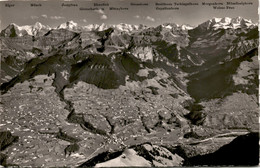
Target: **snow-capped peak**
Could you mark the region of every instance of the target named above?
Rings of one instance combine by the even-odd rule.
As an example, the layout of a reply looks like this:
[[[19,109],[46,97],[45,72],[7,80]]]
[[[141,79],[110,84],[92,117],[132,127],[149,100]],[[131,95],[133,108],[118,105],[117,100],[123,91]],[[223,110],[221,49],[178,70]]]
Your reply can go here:
[[[216,18],[216,17],[212,19],[211,20],[212,23],[217,23],[221,21],[223,19],[219,18]]]
[[[59,29],[64,29],[75,30],[78,26],[78,24],[73,21],[68,21],[64,23],[63,23],[56,28]]]
[[[18,27],[18,25],[14,23],[10,23],[9,26],[14,26]]]
[[[189,25],[183,24],[181,25],[173,23],[165,23],[167,24],[162,24],[162,27],[168,29],[177,29],[181,30],[179,29],[184,30],[190,30],[194,28],[195,27],[193,27]]]
[[[160,26],[163,28],[170,29],[174,29],[179,27],[179,25],[174,23],[165,23]]]
[[[36,22],[33,26],[35,28],[41,29],[43,26],[40,22]]]
[[[30,31],[32,31],[27,33],[30,35],[36,35],[41,31],[47,31],[51,29],[49,26],[42,25],[40,22],[36,22],[33,26],[32,25]]]
[[[250,20],[246,19],[245,19],[239,16],[240,17],[232,18],[228,17],[220,18],[214,18],[209,20],[205,22],[198,26],[203,28],[209,29],[213,28],[214,30],[219,29],[226,29],[230,28],[234,29],[241,28],[246,28],[257,25],[255,24]]]
[[[119,23],[121,24],[113,25],[112,26],[113,28],[120,31],[126,32],[130,32],[143,29],[146,28],[142,25],[134,25],[123,23]]]
[[[119,30],[120,31],[127,31],[128,32],[138,29],[138,26],[134,25],[127,24],[123,23],[121,23],[117,25],[112,26],[114,27],[114,28]]]
[[[221,19],[220,22],[226,24],[224,23],[228,24],[231,23],[232,19],[229,17],[225,17]]]
[[[94,24],[90,24],[85,26],[81,26],[76,23],[73,21],[68,21],[66,22],[61,24],[55,28],[52,29],[64,29],[65,29],[73,31],[103,31],[109,28],[113,28],[118,31],[121,32],[129,32],[127,33],[134,31],[142,30],[147,28],[148,27],[141,24],[139,25],[134,25],[123,23],[111,25],[108,25],[104,23],[100,24],[102,25]],[[37,35],[39,31],[46,31],[44,32],[51,30],[52,28],[44,25],[39,22],[37,22],[33,25],[31,25],[19,26],[14,23],[12,23],[10,24],[8,29],[11,29],[11,27],[15,27],[17,36],[22,36],[26,34],[33,35]]]
[[[98,24],[90,24],[86,26],[82,26],[82,29],[88,31],[96,30],[99,26]]]
[[[139,30],[147,28],[146,26],[139,24],[141,25],[134,25],[123,23],[111,25],[108,25],[104,23],[100,24],[102,25],[95,24],[91,24],[84,26],[82,26],[82,30],[88,31],[92,31],[94,30],[99,31],[103,31],[109,28],[114,28],[116,30],[123,32],[129,32],[137,30]]]
[[[194,28],[195,27],[188,25],[184,24],[179,27],[183,30],[190,30]]]
[[[29,35],[33,36],[37,35],[40,31],[44,31],[45,32],[51,29],[49,26],[45,26],[38,22],[37,21],[34,25],[30,25],[18,26],[17,24],[13,23],[12,23],[4,30],[6,33],[6,35],[10,33],[10,31],[14,31],[10,29],[12,29],[16,30],[15,31],[16,36],[21,37],[19,36]]]
[[[230,22],[235,23],[239,23],[243,20],[245,20],[241,17],[239,16],[230,20],[232,21]]]
[[[108,28],[108,26],[104,23],[103,23],[98,27],[98,31],[102,31]]]

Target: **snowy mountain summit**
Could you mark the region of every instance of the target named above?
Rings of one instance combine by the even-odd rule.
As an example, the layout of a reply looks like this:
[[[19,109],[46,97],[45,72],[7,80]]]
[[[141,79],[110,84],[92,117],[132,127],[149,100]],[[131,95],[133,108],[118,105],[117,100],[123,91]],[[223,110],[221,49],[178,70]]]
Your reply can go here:
[[[40,24],[42,23],[37,22],[33,25],[28,25],[20,26],[16,25],[18,24],[12,23],[5,29],[0,33],[4,36],[20,37],[25,35],[29,35],[33,36],[37,35],[41,35],[45,33],[50,30],[51,30],[51,27]]]
[[[69,21],[64,23],[63,23],[57,27],[57,29],[61,29],[76,30],[78,28],[78,24],[73,21]]]
[[[251,20],[245,19],[241,17],[232,18],[228,17],[223,17],[225,18],[214,18],[207,21],[199,25],[199,27],[204,28],[208,29],[206,30],[213,29],[215,30],[220,29],[226,29],[230,28],[234,29],[241,28],[247,28],[254,27],[258,24],[253,23]]]
[[[190,30],[194,28],[194,27],[187,24],[183,24],[181,25],[173,23],[164,23],[166,24],[162,24],[162,27],[167,29],[176,30]]]
[[[112,25],[105,24],[103,23],[99,25],[97,24],[90,24],[85,26],[81,26],[76,23],[72,21],[68,21],[68,22],[63,23],[56,28],[59,29],[65,29],[75,31],[102,31],[109,28],[113,28],[119,31],[126,32],[130,32],[135,31],[146,28],[146,26],[140,25],[132,25],[123,23]]]

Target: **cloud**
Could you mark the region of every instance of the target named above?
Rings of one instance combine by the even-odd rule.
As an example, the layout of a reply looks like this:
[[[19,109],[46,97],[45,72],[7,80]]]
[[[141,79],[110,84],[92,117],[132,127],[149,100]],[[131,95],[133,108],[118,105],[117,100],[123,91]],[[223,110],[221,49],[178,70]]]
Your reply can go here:
[[[102,15],[100,18],[104,20],[108,18],[107,17],[106,15]]]
[[[46,18],[48,17],[46,16],[48,15],[44,14],[42,15],[41,16],[41,17]]]
[[[95,10],[95,12],[96,12],[103,15],[105,14],[103,10],[99,9],[100,10]]]
[[[85,23],[87,23],[87,20],[85,19],[81,20]]]
[[[147,16],[146,19],[147,20],[154,22],[155,20],[155,19],[149,16]]]
[[[104,11],[105,10],[100,9],[99,10],[95,10],[95,12],[99,14],[100,18],[100,19],[104,20],[108,18]]]
[[[141,17],[138,15],[133,16],[138,19]]]
[[[39,17],[37,16],[31,16],[31,19],[39,19]]]
[[[64,19],[64,17],[58,16],[50,16],[50,18],[55,20]]]

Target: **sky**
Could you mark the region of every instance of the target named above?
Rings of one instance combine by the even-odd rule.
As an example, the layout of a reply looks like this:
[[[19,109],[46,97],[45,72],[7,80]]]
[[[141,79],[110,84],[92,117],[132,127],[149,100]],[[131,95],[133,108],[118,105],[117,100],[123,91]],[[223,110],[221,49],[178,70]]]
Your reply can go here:
[[[141,0],[102,0],[68,1],[60,1],[56,0],[42,1],[0,1],[0,10],[1,30],[8,26],[11,23],[15,23],[18,25],[31,25],[40,22],[45,25],[48,25],[52,27],[56,27],[62,23],[72,20],[82,26],[90,24],[117,24],[121,23],[136,24],[143,24],[149,26],[156,26],[165,23],[187,24],[195,26],[215,17],[230,17],[232,18],[240,16],[244,18],[249,19],[256,23],[258,22],[258,0],[246,0],[242,1],[238,0]],[[215,9],[211,6],[203,6],[201,2],[219,2],[226,4],[226,2],[252,2],[254,5],[234,5],[235,9]],[[179,10],[155,10],[156,6],[155,3],[170,3],[174,4],[175,2],[179,3],[190,2],[200,4],[196,6],[179,6]],[[94,3],[109,3],[109,7],[105,7],[98,7],[100,8],[104,8],[104,10],[96,10],[92,11],[88,10],[79,10],[80,7],[85,8],[94,8]],[[128,10],[116,11],[108,9],[111,7],[117,7],[128,8]],[[148,6],[132,6],[131,3],[148,3]],[[67,4],[77,4],[77,7],[62,7],[62,3]],[[41,7],[30,7],[31,3],[41,4]],[[14,4],[14,7],[6,7],[7,4]],[[177,7],[175,6],[158,6],[161,7]]]

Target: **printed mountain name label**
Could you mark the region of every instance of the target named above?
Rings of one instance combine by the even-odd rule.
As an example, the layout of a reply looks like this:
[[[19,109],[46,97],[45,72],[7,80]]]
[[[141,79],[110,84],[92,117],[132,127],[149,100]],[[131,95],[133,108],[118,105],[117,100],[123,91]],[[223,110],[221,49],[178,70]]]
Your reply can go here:
[[[9,4],[5,4],[5,7],[14,7],[15,5],[16,4],[11,4],[7,3]]]
[[[210,6],[215,5],[225,5],[223,3],[219,2],[202,2],[202,5],[206,5]]]
[[[146,3],[130,3],[131,6],[148,6],[150,4]]]
[[[251,2],[228,2],[225,4],[230,5],[253,5],[253,3]]]
[[[109,10],[128,10],[128,8],[122,7],[110,7]]]
[[[225,6],[213,6],[213,9],[235,9],[235,7],[229,6],[223,7]]]
[[[37,3],[38,4],[34,3],[31,3],[30,6],[33,7],[41,7],[42,5],[43,4]]]
[[[70,4],[62,3],[62,5],[60,6],[65,7],[77,7],[78,5],[79,4],[68,3]]]
[[[109,6],[109,4],[107,3],[94,3],[94,6]]]
[[[155,3],[155,5],[161,5],[166,6],[164,5],[172,6],[172,3]]]

